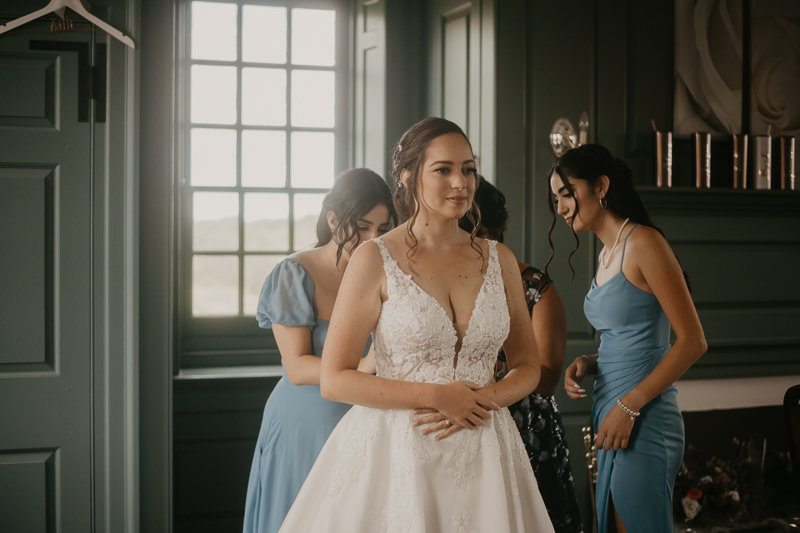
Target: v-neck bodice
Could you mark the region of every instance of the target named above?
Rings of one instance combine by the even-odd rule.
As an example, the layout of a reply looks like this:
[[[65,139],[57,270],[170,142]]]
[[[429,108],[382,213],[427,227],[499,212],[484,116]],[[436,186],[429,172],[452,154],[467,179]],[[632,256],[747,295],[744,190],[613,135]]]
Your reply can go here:
[[[489,241],[488,267],[474,305],[460,348],[456,354],[458,335],[450,317],[439,301],[424,290],[405,273],[391,256],[381,239],[375,239],[381,253],[387,280],[388,299],[383,305],[380,317],[373,333],[378,376],[405,381],[445,383],[455,380],[468,380],[484,387],[493,383],[494,367],[497,354],[509,332],[510,321],[495,241]]]

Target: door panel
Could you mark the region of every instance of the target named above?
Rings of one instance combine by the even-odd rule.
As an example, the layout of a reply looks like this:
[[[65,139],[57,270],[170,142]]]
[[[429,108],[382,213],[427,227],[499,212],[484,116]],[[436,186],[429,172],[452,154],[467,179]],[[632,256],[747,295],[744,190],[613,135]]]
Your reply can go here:
[[[0,305],[0,339],[4,340],[0,354],[0,372],[27,370],[53,370],[52,344],[47,342],[47,332],[52,332],[52,299],[46,297],[46,286],[52,288],[52,266],[48,260],[52,258],[52,253],[45,253],[53,248],[52,233],[52,197],[53,171],[49,169],[0,169],[0,249],[9,260],[3,261],[0,285],[4,300],[15,305]]]
[[[77,52],[32,50],[30,40],[65,41],[87,47],[92,34],[75,32],[55,35],[22,32],[0,37],[0,140],[0,421],[0,531],[91,531],[92,413],[92,270],[92,211],[91,122],[79,122],[79,60]]]

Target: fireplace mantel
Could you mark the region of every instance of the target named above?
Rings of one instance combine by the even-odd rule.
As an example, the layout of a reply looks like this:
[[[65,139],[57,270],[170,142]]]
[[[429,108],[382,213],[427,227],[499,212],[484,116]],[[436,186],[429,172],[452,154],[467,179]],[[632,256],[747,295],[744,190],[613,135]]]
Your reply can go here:
[[[800,384],[800,374],[789,376],[777,376],[744,378],[679,380],[676,384],[678,391],[678,402],[681,412],[739,409],[782,405],[785,392],[792,386]]]

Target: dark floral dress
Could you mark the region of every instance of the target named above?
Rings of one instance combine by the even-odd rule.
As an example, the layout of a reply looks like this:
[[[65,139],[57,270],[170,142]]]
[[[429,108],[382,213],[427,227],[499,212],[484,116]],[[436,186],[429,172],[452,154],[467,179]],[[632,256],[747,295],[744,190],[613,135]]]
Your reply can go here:
[[[583,533],[584,529],[581,520],[569,462],[569,451],[566,444],[564,426],[555,399],[551,397],[533,393],[509,407],[525,445],[540,491],[556,533]],[[552,282],[545,273],[529,265],[522,274],[529,314]],[[505,362],[505,355],[501,349],[500,359]]]

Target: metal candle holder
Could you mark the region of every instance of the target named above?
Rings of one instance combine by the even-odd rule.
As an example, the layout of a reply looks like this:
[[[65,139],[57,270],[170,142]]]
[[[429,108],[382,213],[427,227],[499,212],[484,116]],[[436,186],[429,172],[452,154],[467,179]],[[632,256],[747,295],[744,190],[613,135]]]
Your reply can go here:
[[[780,188],[784,190],[796,190],[795,168],[796,140],[794,136],[781,136],[779,139],[779,153],[775,155],[779,156],[779,166],[776,166],[776,171],[780,171]]]
[[[711,133],[693,133],[694,140],[695,170],[695,186],[698,188],[711,188]]]
[[[767,135],[755,135],[753,166],[754,170],[753,175],[755,189],[771,189],[771,167],[772,147],[771,136]]]
[[[733,189],[747,189],[748,138],[748,134],[732,134],[733,150]]]
[[[668,131],[667,132],[655,131],[655,165],[656,185],[659,187],[672,187],[672,182],[673,152],[672,132]]]

